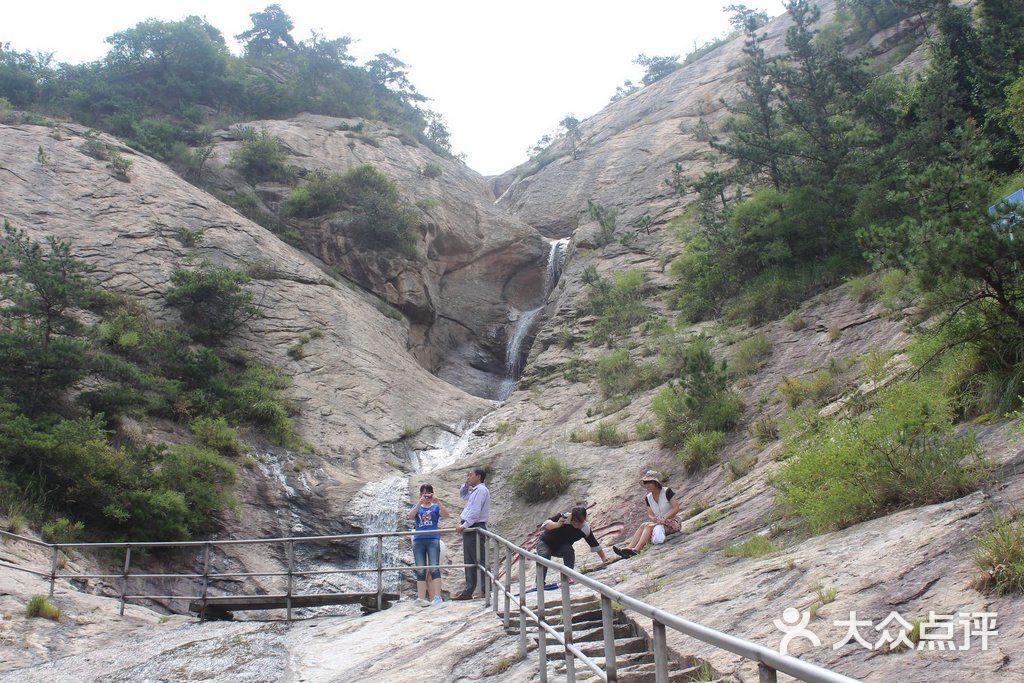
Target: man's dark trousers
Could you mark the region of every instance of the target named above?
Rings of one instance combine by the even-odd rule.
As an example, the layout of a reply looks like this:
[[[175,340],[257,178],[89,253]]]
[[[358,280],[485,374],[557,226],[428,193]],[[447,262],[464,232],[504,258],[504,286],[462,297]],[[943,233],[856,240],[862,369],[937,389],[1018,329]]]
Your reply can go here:
[[[480,549],[479,563],[486,564],[486,550],[487,538],[474,532],[463,531],[463,538],[464,564],[473,565],[478,562],[477,551],[477,540],[479,537]],[[470,594],[474,592],[477,586],[477,569],[471,566],[465,568],[466,585],[464,591]],[[487,528],[486,522],[478,522],[468,528]],[[479,582],[482,588],[484,580],[482,574]]]
[[[575,562],[575,553],[572,544],[566,544],[556,548],[551,548],[542,540],[538,540],[536,547],[537,554],[546,559],[550,560],[552,556],[561,557],[565,567],[574,568]],[[547,567],[543,567],[542,572],[543,576],[546,578]]]

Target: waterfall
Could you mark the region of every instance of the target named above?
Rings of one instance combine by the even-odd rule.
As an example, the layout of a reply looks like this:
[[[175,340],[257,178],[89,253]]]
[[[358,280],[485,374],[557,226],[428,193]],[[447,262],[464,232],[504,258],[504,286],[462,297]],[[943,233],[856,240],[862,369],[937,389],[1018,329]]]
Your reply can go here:
[[[464,458],[469,450],[475,431],[485,419],[485,414],[464,430],[460,427],[443,433],[440,445],[431,448],[412,451],[411,462],[414,470],[418,473],[428,473],[456,462]]]
[[[513,391],[522,371],[523,355],[523,345],[527,338],[536,319],[542,310],[549,294],[554,288],[560,276],[565,257],[565,249],[569,242],[568,238],[552,241],[546,267],[543,291],[540,303],[536,308],[520,313],[506,346],[505,376],[500,389],[500,400],[507,399]]]
[[[362,533],[389,532],[397,530],[399,516],[408,510],[408,478],[399,476],[394,476],[383,480],[370,482],[363,487],[359,494],[365,508],[362,517]],[[356,566],[360,568],[376,568],[377,558],[377,538],[362,538],[360,542]],[[397,537],[384,537],[382,545],[382,566],[395,566],[399,564],[401,553],[401,539]],[[384,572],[383,577],[383,586],[385,591],[392,591],[398,588],[399,580],[397,572]],[[376,573],[357,574],[366,585],[375,589]]]

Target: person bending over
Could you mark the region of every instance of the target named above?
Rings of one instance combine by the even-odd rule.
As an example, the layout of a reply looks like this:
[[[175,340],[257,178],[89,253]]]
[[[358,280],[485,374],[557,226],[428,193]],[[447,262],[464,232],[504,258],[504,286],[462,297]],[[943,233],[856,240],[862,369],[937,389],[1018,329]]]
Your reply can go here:
[[[608,559],[602,547],[595,537],[587,519],[586,507],[576,506],[569,512],[559,513],[544,521],[541,526],[544,530],[538,540],[536,548],[537,554],[549,560],[554,556],[562,558],[565,566],[571,568],[575,567],[575,552],[572,544],[581,539],[585,539],[592,551],[597,553],[603,562],[607,563]],[[547,568],[543,567],[545,577]]]
[[[613,546],[613,551],[622,558],[628,558],[635,555],[650,541],[656,544],[664,543],[666,536],[679,531],[680,525],[676,518],[680,508],[680,502],[672,489],[663,486],[663,478],[660,472],[653,470],[647,470],[640,481],[646,492],[645,500],[649,521],[641,524],[625,548]]]

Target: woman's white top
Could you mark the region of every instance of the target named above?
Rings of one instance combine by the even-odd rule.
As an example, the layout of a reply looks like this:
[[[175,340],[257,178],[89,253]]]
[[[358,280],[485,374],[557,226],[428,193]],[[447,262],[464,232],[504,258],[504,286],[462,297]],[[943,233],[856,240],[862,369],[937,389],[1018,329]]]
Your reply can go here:
[[[674,494],[671,490],[666,487],[662,487],[659,491],[660,496],[660,500],[656,500],[651,492],[646,494],[647,504],[651,509],[655,516],[659,518],[663,518],[667,516],[671,509],[670,501]]]

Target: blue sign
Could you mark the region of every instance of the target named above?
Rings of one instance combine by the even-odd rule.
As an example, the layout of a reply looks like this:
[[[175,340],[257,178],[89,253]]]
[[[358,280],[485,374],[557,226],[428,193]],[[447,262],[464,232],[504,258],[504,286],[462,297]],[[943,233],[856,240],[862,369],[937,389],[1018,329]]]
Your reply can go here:
[[[1001,203],[1009,203],[1024,204],[1024,188],[1020,188],[1004,198]],[[989,206],[988,210],[990,214],[995,214],[998,204],[994,204]]]

